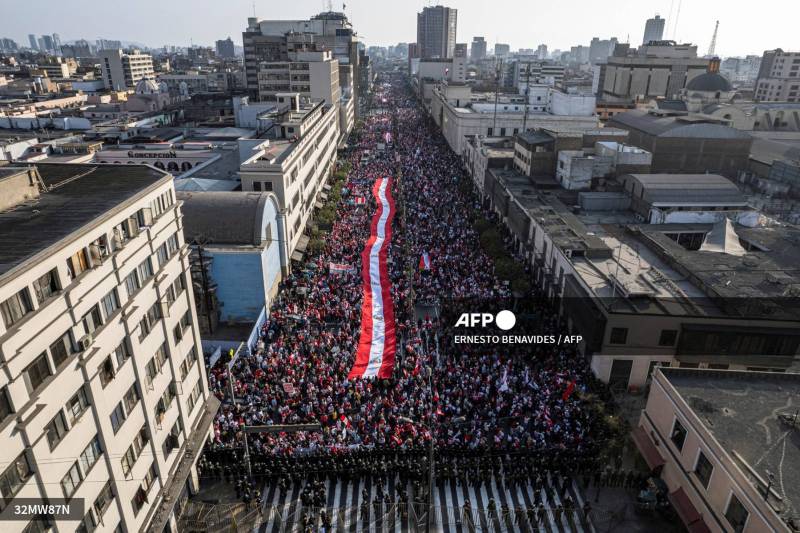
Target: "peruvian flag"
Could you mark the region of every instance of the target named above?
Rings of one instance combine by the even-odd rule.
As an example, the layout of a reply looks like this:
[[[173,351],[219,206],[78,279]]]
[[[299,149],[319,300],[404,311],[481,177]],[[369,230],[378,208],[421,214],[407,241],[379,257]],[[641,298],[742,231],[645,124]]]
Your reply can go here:
[[[570,381],[562,396],[563,401],[567,401],[568,399],[574,391],[576,385],[574,380]]]
[[[430,271],[431,269],[431,265],[430,258],[429,254],[426,252],[422,254],[422,255],[419,262],[419,267],[420,271]]]
[[[377,202],[377,209],[372,218],[370,236],[362,253],[362,274],[363,294],[360,337],[354,364],[347,379],[376,377],[383,379],[391,378],[394,366],[396,347],[396,328],[387,259],[395,208],[391,190],[391,178],[380,178],[375,181],[372,192]]]
[[[363,205],[366,203],[366,199],[362,196],[359,196],[355,198],[355,204],[358,205]]]

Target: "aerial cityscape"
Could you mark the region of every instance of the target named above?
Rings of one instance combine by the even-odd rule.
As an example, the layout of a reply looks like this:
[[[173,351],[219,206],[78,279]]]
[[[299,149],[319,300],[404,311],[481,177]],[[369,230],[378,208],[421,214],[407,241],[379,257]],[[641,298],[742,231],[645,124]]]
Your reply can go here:
[[[256,532],[260,533],[405,532],[755,533],[800,531],[800,68],[800,4],[673,0],[570,5],[454,0],[450,6],[426,2],[163,2],[70,4],[7,0],[0,32],[0,533]]]

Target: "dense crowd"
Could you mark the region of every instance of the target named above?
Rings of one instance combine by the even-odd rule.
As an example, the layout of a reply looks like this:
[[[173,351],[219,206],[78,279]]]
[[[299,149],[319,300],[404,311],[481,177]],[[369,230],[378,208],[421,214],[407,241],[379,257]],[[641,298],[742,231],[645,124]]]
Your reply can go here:
[[[422,315],[413,304],[464,298],[497,299],[509,297],[509,289],[495,277],[492,259],[483,251],[469,215],[481,208],[458,190],[464,167],[400,84],[382,85],[377,98],[385,98],[390,113],[368,115],[347,161],[348,177],[324,250],[283,280],[280,296],[270,312],[254,354],[237,358],[230,377],[225,363],[209,369],[210,388],[222,399],[227,395],[232,378],[236,403],[224,403],[215,420],[212,457],[241,457],[244,425],[319,423],[319,431],[248,434],[248,442],[258,470],[289,473],[312,460],[325,473],[372,472],[384,468],[416,476],[429,441],[434,438],[441,461],[439,475],[448,476],[448,457],[464,457],[480,453],[531,453],[559,468],[576,469],[595,456],[594,423],[584,406],[582,394],[591,378],[586,363],[567,346],[543,346],[523,354],[479,346],[452,345],[447,324],[439,324],[434,316]],[[392,176],[397,209],[388,260],[399,336],[393,378],[348,380],[358,343],[362,296],[361,257],[376,206],[370,190],[375,178]],[[563,332],[563,323],[543,299],[537,313],[537,334]],[[330,271],[330,263],[349,265],[350,271]],[[419,262],[426,253],[431,267],[421,272]],[[381,151],[375,150],[390,132],[393,140]]]

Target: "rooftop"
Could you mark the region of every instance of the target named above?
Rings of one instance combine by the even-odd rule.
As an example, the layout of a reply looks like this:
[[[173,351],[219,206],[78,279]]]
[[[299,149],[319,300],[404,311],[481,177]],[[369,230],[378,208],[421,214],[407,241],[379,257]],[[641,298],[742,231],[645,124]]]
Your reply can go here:
[[[763,480],[767,480],[771,472],[778,481],[771,486],[783,499],[780,514],[787,519],[800,511],[800,426],[788,424],[780,419],[781,415],[794,416],[797,412],[797,399],[800,395],[800,374],[788,373],[660,368],[661,373],[701,421],[704,427],[738,465],[743,473],[752,481],[751,469]]]
[[[747,205],[746,200],[736,185],[725,177],[714,174],[631,174],[623,177],[625,181],[632,180],[640,184],[643,189],[643,199],[654,204],[665,203],[692,203],[737,204]]]
[[[616,127],[631,128],[642,131],[647,134],[660,137],[734,139],[747,139],[752,137],[747,133],[721,124],[719,120],[703,117],[680,115],[682,116],[673,116],[669,114],[656,114],[643,110],[632,110],[624,113],[616,114],[609,120],[610,124]]]
[[[210,245],[262,246],[262,238],[264,211],[271,193],[261,192],[192,192],[178,191],[177,198],[183,202],[182,208],[185,234],[187,241],[201,240]]]
[[[48,252],[58,250],[61,244],[87,230],[89,226],[102,221],[121,210],[128,204],[160,184],[172,180],[170,175],[152,167],[138,165],[36,164],[45,189],[36,199],[30,200],[0,213],[0,282],[28,263],[33,263]],[[1,170],[8,175],[15,169],[25,171],[29,165],[8,165]]]

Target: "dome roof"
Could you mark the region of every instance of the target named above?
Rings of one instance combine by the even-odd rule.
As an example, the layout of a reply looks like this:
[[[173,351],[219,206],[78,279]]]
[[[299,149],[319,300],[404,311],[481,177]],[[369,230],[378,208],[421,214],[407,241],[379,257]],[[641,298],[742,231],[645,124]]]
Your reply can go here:
[[[159,84],[151,78],[143,78],[138,81],[135,87],[135,94],[156,94],[160,92]]]
[[[690,80],[686,87],[687,91],[716,92],[728,92],[734,89],[728,80],[720,74],[711,72],[707,72]]]

